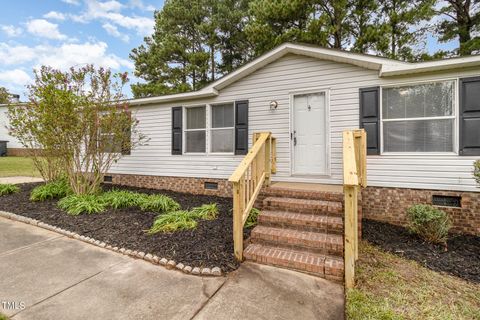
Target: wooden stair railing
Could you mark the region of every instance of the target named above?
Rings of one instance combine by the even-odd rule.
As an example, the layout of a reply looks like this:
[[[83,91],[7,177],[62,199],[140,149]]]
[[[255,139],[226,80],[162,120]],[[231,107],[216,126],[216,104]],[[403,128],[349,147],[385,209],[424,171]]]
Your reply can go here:
[[[235,256],[240,262],[243,258],[243,227],[251,211],[263,185],[270,185],[271,179],[271,174],[276,172],[276,140],[270,132],[260,132],[253,135],[253,146],[234,172],[229,179],[233,187],[233,229],[234,251]]]
[[[344,244],[345,288],[353,288],[355,281],[355,263],[358,258],[358,194],[361,187],[367,187],[366,160],[366,133],[364,129],[358,130],[349,130],[343,132],[343,163],[345,215],[344,220]]]

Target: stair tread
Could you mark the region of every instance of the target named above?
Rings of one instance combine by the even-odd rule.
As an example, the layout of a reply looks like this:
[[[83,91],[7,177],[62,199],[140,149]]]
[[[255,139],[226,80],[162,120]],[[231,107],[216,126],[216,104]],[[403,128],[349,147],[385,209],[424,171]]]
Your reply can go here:
[[[298,202],[299,203],[310,204],[314,205],[316,204],[320,205],[331,204],[337,204],[341,205],[340,201],[325,200],[311,199],[305,199],[290,197],[275,197],[269,196],[264,199],[264,201],[272,201],[289,202],[294,203]]]
[[[307,252],[299,250],[275,247],[262,244],[251,244],[244,250],[245,256],[248,260],[252,260],[256,262],[268,264],[290,268],[333,278],[339,281],[342,276],[344,267],[343,258],[339,257]]]
[[[306,213],[292,212],[277,210],[262,210],[260,216],[272,217],[276,217],[284,219],[295,220],[299,220],[307,222],[315,222],[322,223],[333,222],[342,224],[344,220],[340,217],[315,214]]]
[[[319,242],[324,242],[328,239],[332,239],[336,243],[343,243],[343,236],[335,234],[329,234],[322,232],[306,231],[293,229],[272,227],[259,225],[252,230],[252,234],[276,234],[283,237],[293,238],[300,239],[308,239],[312,241]]]

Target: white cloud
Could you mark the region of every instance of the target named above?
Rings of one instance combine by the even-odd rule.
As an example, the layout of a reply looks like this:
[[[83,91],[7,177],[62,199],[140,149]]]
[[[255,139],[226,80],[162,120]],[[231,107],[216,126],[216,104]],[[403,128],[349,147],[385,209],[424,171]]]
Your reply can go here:
[[[26,22],[27,29],[31,34],[50,39],[62,40],[68,38],[63,34],[58,30],[58,25],[50,22],[44,19],[34,19]]]
[[[62,21],[66,19],[66,15],[60,12],[55,11],[51,11],[49,12],[42,17],[49,19],[58,20]]]
[[[106,23],[101,26],[106,30],[106,32],[109,34],[120,39],[124,42],[129,42],[129,36],[120,32],[116,26],[109,23]]]
[[[65,70],[73,66],[88,64],[92,64],[117,70],[133,69],[134,67],[132,62],[128,60],[107,52],[109,46],[104,42],[88,42],[76,44],[68,43],[64,43],[58,46],[46,45],[40,45],[32,47],[24,46],[10,46],[5,43],[0,43],[0,60],[5,65],[19,65],[29,63],[36,68],[45,65],[60,69]]]
[[[73,5],[80,5],[80,1],[78,0],[61,0],[62,2]]]
[[[30,47],[22,45],[14,46],[7,45],[6,43],[0,43],[0,60],[3,65],[7,65],[22,64],[34,60],[35,56],[34,50]]]
[[[87,10],[78,15],[70,15],[73,21],[84,23],[94,20],[99,20],[109,24],[119,26],[131,30],[135,30],[138,34],[143,36],[151,34],[153,32],[154,22],[153,18],[138,16],[126,16],[119,12],[126,6],[114,0],[104,2],[96,0],[86,0]]]
[[[28,73],[21,69],[14,69],[12,70],[0,71],[0,83],[4,83],[10,87],[17,86],[23,86],[31,82],[33,80],[32,79]]]
[[[141,10],[148,11],[155,11],[155,7],[152,5],[145,5],[142,0],[130,0],[130,7],[135,8],[137,8]]]
[[[8,37],[16,37],[22,34],[22,30],[20,27],[16,27],[12,25],[3,25],[2,24],[1,29]]]

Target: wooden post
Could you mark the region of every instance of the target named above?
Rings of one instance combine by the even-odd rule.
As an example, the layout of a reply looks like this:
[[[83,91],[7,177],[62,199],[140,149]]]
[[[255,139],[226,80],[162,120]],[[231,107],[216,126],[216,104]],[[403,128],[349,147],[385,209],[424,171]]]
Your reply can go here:
[[[243,223],[242,219],[243,213],[243,206],[245,194],[244,181],[243,176],[239,183],[233,183],[233,230],[234,250],[234,254],[237,260],[242,261],[243,257]]]
[[[271,153],[272,139],[270,134],[270,137],[266,140],[265,147],[265,153],[264,157],[265,163],[265,185],[268,186],[271,184],[271,170],[272,172],[271,165],[272,162],[271,157]]]
[[[345,214],[344,228],[345,228],[344,240],[345,262],[344,260],[345,268],[345,284],[346,288],[353,288],[355,281],[354,277],[355,275],[355,243],[357,242],[355,228],[357,230],[355,220],[357,215],[354,213],[358,211],[357,204],[357,191],[358,186],[345,185],[344,188]]]
[[[276,164],[277,159],[276,158],[277,154],[276,153],[276,138],[272,137],[271,142],[271,173],[275,174],[277,169]]]

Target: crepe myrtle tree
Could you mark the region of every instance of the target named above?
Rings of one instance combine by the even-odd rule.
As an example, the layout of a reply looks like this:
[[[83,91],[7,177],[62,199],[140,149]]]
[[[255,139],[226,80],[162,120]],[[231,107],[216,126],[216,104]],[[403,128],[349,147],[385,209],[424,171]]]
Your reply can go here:
[[[48,167],[55,167],[57,173],[44,177],[50,180],[65,174],[74,194],[93,194],[99,192],[104,175],[108,172],[113,164],[137,146],[146,143],[147,138],[137,130],[138,122],[129,108],[122,90],[128,80],[127,73],[115,74],[108,69],[87,65],[79,68],[71,68],[66,72],[44,66],[35,71],[35,82],[28,86],[29,103],[22,106],[10,106],[8,112],[10,123],[10,132],[25,146],[41,151],[35,157],[43,159],[37,163],[49,163]]]

